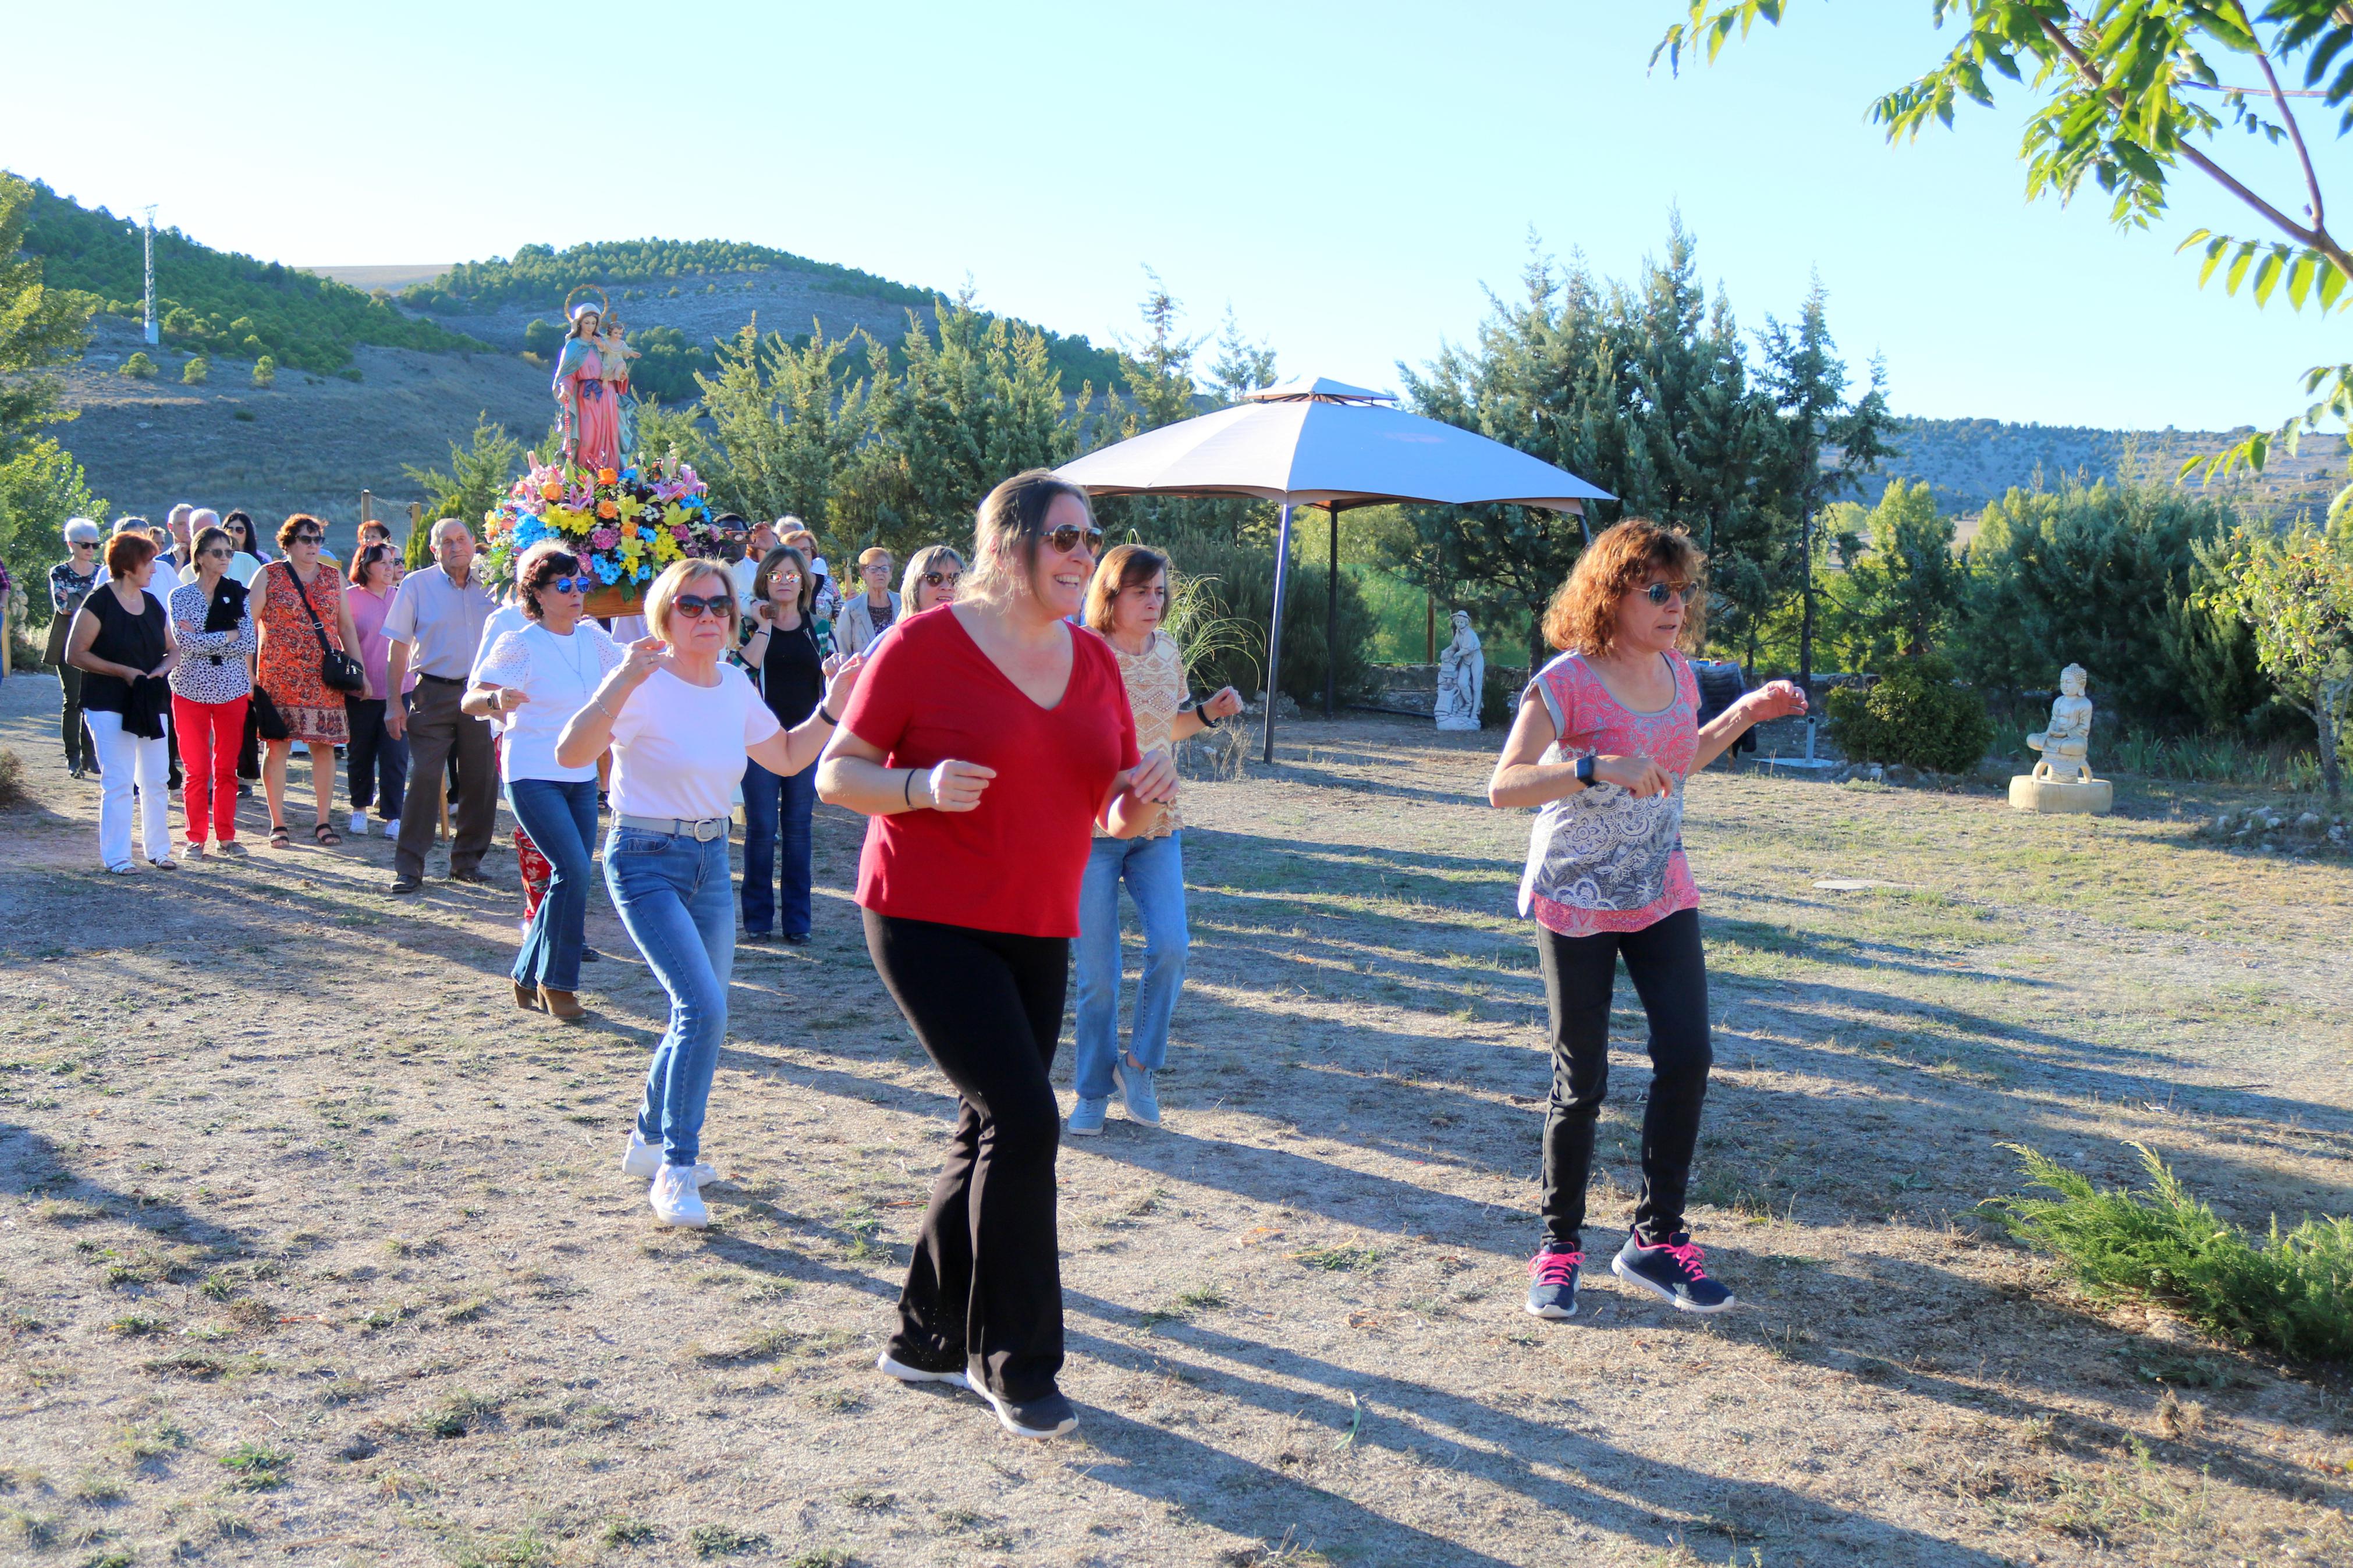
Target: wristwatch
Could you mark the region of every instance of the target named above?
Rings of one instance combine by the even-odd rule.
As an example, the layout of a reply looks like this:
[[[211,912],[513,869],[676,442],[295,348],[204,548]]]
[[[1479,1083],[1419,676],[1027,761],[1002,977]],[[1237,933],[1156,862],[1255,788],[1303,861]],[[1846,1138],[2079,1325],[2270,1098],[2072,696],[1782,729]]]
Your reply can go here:
[[[1596,755],[1588,753],[1579,758],[1576,764],[1575,774],[1581,786],[1591,787],[1595,781]]]

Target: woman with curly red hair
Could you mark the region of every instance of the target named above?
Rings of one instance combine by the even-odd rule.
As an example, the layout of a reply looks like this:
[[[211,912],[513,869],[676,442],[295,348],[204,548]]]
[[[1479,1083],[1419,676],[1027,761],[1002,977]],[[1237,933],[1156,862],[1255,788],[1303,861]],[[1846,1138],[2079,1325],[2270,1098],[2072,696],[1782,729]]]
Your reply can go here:
[[[1622,958],[1648,1017],[1652,1075],[1640,1148],[1644,1182],[1630,1236],[1611,1264],[1614,1273],[1684,1310],[1714,1312],[1733,1305],[1732,1292],[1706,1274],[1686,1227],[1683,1206],[1712,1055],[1697,895],[1680,839],[1684,779],[1721,755],[1754,723],[1805,710],[1803,692],[1779,680],[1746,695],[1704,728],[1697,723],[1697,683],[1680,648],[1698,646],[1704,620],[1703,555],[1681,531],[1628,518],[1594,539],[1553,599],[1543,622],[1547,641],[1563,651],[1530,680],[1488,789],[1493,805],[1538,808],[1520,894],[1520,913],[1535,918],[1553,1039],[1555,1077],[1543,1134],[1542,1241],[1531,1263],[1527,1311],[1552,1320],[1574,1315],[1595,1124],[1606,1090],[1609,1015],[1616,965]]]

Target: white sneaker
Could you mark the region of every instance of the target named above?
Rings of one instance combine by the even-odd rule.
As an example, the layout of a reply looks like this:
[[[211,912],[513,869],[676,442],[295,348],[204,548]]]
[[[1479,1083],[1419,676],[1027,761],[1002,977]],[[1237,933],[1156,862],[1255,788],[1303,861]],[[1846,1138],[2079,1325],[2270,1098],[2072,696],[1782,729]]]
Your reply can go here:
[[[650,1179],[662,1169],[666,1153],[662,1145],[648,1143],[633,1126],[622,1163],[623,1173],[638,1179]],[[696,1187],[717,1180],[719,1174],[714,1166],[707,1163],[699,1163],[691,1168]]]
[[[384,837],[388,839],[396,841],[399,837],[401,823],[399,818],[386,820],[384,826]]]
[[[665,1225],[700,1228],[708,1226],[709,1213],[698,1192],[693,1170],[665,1163],[652,1179],[648,1200],[659,1220]]]
[[[366,837],[368,819],[365,812],[355,810],[350,814],[347,831],[352,837]]]
[[[931,1372],[898,1362],[887,1350],[881,1354],[876,1364],[879,1370],[902,1383],[912,1384],[933,1383],[944,1384],[961,1389],[967,1389],[971,1386],[965,1373],[960,1371]]]

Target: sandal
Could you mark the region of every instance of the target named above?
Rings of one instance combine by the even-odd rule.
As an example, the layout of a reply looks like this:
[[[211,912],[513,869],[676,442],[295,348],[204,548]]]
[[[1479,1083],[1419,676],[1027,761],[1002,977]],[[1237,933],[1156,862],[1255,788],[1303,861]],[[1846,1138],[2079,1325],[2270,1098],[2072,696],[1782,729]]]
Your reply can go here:
[[[269,846],[274,849],[283,850],[290,848],[290,834],[286,825],[273,823],[270,827],[269,837]]]
[[[313,833],[317,843],[320,847],[333,847],[341,844],[343,840],[330,823],[318,823]]]

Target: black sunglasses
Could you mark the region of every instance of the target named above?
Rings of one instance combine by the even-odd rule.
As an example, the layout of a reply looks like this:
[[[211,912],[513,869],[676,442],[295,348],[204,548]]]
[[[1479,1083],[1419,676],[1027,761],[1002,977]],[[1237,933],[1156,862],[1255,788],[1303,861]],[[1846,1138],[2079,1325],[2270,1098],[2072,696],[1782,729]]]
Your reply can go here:
[[[234,551],[215,547],[201,552],[202,556],[208,559],[233,559]]]
[[[706,597],[698,595],[680,595],[671,601],[673,610],[691,618],[701,618],[706,616],[724,617],[729,615],[734,603],[732,595],[722,595]]]
[[[1642,592],[1653,605],[1664,606],[1672,596],[1687,604],[1697,590],[1694,584],[1672,585],[1663,582],[1650,584]]]
[[[960,574],[953,574],[935,571],[928,571],[923,574],[923,580],[925,584],[934,587],[955,584],[960,578]]]
[[[71,548],[76,549],[88,549],[94,550],[98,548],[98,541],[75,540],[69,542]]]
[[[297,532],[290,536],[290,542],[298,543],[307,542],[311,543],[321,543],[323,540],[323,532],[304,531]]]
[[[1065,524],[1053,529],[1045,537],[1056,552],[1065,554],[1074,552],[1083,536],[1090,552],[1099,552],[1103,539],[1103,533],[1100,527],[1090,525],[1083,528]]]

